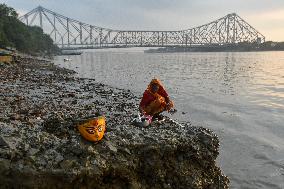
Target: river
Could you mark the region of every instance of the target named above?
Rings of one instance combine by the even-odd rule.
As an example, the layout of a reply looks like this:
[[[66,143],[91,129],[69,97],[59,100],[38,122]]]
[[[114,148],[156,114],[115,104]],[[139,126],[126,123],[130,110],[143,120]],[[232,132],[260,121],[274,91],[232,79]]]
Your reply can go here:
[[[214,131],[219,137],[221,143],[219,156],[217,161],[222,170],[231,179],[231,188],[269,188],[284,189],[284,52],[234,52],[154,53],[145,53],[139,48],[126,49],[88,50],[79,56],[59,56],[55,58],[55,63],[59,66],[75,70],[79,77],[93,78],[97,81],[116,87],[128,89],[141,96],[152,78],[157,77],[161,80],[174,102],[178,112],[171,117],[181,122],[189,121],[196,125],[207,127]],[[64,62],[63,58],[70,58],[73,60]]]

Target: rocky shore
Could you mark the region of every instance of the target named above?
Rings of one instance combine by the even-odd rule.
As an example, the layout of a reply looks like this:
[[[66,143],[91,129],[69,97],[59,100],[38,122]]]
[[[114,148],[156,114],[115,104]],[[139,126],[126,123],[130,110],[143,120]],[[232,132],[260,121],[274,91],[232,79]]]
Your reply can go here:
[[[84,79],[75,77],[73,71],[60,68],[47,61],[38,60],[31,58],[19,58],[18,62],[11,64],[0,64],[0,188],[89,188],[104,189],[108,188],[135,189],[153,188],[157,189],[164,188],[196,188],[200,189],[207,188],[228,188],[229,180],[216,165],[215,161],[218,155],[219,141],[217,136],[207,129],[194,126],[189,123],[181,123],[185,127],[180,127],[168,118],[162,123],[154,123],[149,127],[137,127],[130,124],[137,113],[137,108],[140,98],[129,91],[111,87],[103,84],[97,83],[91,79]],[[81,137],[76,126],[84,119],[98,114],[98,112],[103,113],[107,121],[107,130],[103,139],[97,143],[88,142]]]

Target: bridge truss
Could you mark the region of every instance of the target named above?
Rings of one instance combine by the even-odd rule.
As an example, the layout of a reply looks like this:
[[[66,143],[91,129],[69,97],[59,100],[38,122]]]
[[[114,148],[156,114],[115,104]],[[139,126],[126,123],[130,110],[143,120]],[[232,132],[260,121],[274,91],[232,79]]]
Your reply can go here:
[[[115,47],[119,48],[124,47],[160,47],[175,46],[214,45],[233,44],[241,42],[254,42],[261,43],[265,41],[265,37],[235,13],[227,15],[219,19],[204,25],[189,29],[176,31],[135,31],[115,30],[96,26],[84,23],[59,14],[39,6],[18,19],[30,26],[36,25],[42,28],[44,32],[50,35],[56,45],[62,48],[75,48],[79,47],[94,48],[102,48]]]

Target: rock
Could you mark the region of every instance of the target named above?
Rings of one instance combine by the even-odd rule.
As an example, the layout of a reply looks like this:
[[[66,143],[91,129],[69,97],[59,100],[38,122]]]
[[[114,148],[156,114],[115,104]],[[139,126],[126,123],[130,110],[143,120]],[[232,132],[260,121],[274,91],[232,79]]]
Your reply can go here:
[[[13,120],[17,120],[21,119],[21,116],[18,114],[14,114],[10,116],[10,119]]]
[[[89,152],[92,153],[94,152],[94,148],[91,146],[89,146],[88,149]]]
[[[123,148],[122,150],[128,154],[131,155],[131,153],[129,149],[127,148]]]
[[[112,142],[108,141],[105,142],[106,146],[110,149],[109,150],[115,153],[117,152],[117,149]]]
[[[88,152],[92,154],[96,155],[100,154],[91,146],[88,147]]]
[[[76,96],[76,94],[74,93],[68,93],[67,96],[72,98]]]
[[[37,164],[41,167],[45,167],[47,163],[47,161],[46,160],[41,158],[42,159],[37,159]]]
[[[4,148],[9,147],[9,146],[1,136],[0,137],[0,148]]]
[[[74,168],[78,163],[74,160],[65,160],[60,163],[60,167],[64,169],[65,170],[69,170]]]
[[[28,157],[28,161],[30,161],[32,163],[36,162],[36,156],[31,155],[31,156]]]
[[[29,150],[30,146],[29,144],[24,144],[24,151],[27,152]]]

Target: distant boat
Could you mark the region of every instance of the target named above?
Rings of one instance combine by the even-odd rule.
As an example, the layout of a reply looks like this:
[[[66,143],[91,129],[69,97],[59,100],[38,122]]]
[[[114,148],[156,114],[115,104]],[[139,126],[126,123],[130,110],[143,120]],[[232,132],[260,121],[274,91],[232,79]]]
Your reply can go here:
[[[75,51],[63,51],[62,50],[61,55],[81,55],[82,53],[83,52]]]
[[[64,62],[67,61],[71,61],[73,59],[65,58],[64,57]]]

